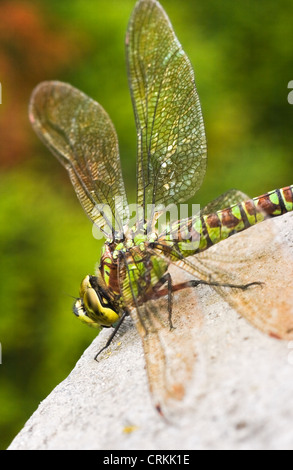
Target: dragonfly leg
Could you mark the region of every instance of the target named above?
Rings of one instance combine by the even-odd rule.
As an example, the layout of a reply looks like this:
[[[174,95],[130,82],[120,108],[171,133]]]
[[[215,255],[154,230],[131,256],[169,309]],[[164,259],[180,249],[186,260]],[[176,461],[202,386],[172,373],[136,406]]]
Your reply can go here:
[[[237,289],[245,290],[252,286],[261,286],[264,284],[261,282],[253,282],[246,284],[238,284],[222,283],[214,281],[194,280],[190,280],[173,286],[173,291],[175,291],[190,287],[196,287],[199,285],[206,285],[220,287],[239,288]]]
[[[173,302],[172,287],[172,278],[170,274],[171,273],[167,273],[163,276],[165,279],[165,283],[166,281],[168,285],[167,290],[168,288],[168,317],[170,328],[171,331],[174,327],[172,321],[172,306]]]
[[[257,281],[246,284],[240,285],[242,284],[236,284],[222,283],[214,281],[210,281],[198,280],[195,279],[174,285],[171,285],[172,293],[183,289],[192,287],[196,287],[200,285],[206,285],[220,287],[239,288],[237,289],[245,290],[252,286],[261,286],[264,284],[261,282],[257,282]],[[158,290],[158,286],[157,284],[154,290],[154,297],[159,298],[168,294],[169,296],[168,288]],[[160,287],[164,284],[165,280],[162,284],[160,280],[159,287]],[[164,279],[166,275],[161,278]]]
[[[134,291],[132,283],[130,276],[129,268],[125,254],[122,252],[120,252],[121,259],[123,260],[126,271],[128,275],[129,280],[129,284],[133,301],[136,308],[137,314],[139,317],[140,322],[146,334],[147,334],[147,328],[139,307],[139,303]]]
[[[123,314],[118,322],[114,328],[113,332],[112,332],[107,341],[104,347],[100,349],[96,355],[95,355],[94,359],[97,360],[97,358],[100,354],[103,351],[108,348],[112,341],[122,324],[126,316],[130,315],[129,314],[128,310],[124,310]]]
[[[172,282],[172,278],[170,274],[171,273],[165,273],[160,280],[153,289],[153,291],[155,295],[155,297],[160,297],[164,295],[168,295],[168,319],[170,327],[170,331],[176,327],[173,326],[172,319],[173,292]],[[166,282],[168,287],[164,289],[159,291],[159,290]]]

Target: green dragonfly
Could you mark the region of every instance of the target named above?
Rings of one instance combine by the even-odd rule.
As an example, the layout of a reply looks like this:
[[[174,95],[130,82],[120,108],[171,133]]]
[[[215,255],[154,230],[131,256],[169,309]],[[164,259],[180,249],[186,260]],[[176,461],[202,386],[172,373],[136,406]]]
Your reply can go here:
[[[210,203],[200,213],[181,219],[168,218],[164,229],[159,233],[158,220],[171,205],[175,206],[193,196],[202,184],[207,164],[207,148],[203,119],[191,64],[176,37],[166,13],[157,0],[139,0],[132,13],[126,36],[126,47],[128,75],[137,131],[137,221],[129,223],[129,209],[121,170],[117,136],[110,118],[101,105],[70,85],[56,81],[44,82],[37,86],[32,95],[29,112],[30,120],[36,133],[66,168],[83,209],[92,221],[106,237],[99,264],[94,275],[87,275],[81,283],[79,296],[74,305],[74,313],[81,321],[96,328],[114,327],[105,348],[109,345],[125,318],[130,314],[143,341],[150,388],[157,410],[161,412],[170,403],[184,397],[186,379],[192,374],[194,359],[190,334],[193,318],[184,311],[174,317],[175,297],[200,285],[210,286],[254,325],[274,337],[286,339],[293,338],[293,299],[287,288],[282,289],[283,276],[278,273],[278,262],[286,266],[287,280],[292,271],[292,265],[280,247],[272,244],[272,231],[267,226],[261,235],[252,228],[248,237],[231,246],[231,236],[267,219],[293,210],[293,186],[282,188],[253,199],[236,190],[231,190]],[[174,264],[194,277],[174,284],[170,272]],[[263,250],[264,246],[271,247],[272,256]],[[255,265],[263,271],[257,277]]]

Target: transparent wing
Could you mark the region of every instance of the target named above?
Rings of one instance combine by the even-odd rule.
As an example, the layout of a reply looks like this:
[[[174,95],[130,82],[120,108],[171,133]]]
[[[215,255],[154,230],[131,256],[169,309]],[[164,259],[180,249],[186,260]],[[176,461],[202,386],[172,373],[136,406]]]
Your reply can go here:
[[[177,203],[188,199],[200,188],[206,169],[206,140],[202,115],[191,64],[178,41],[168,18],[159,3],[154,0],[140,0],[133,11],[128,28],[126,40],[129,83],[135,115],[138,139],[137,158],[137,200],[140,205]]]
[[[54,81],[40,83],[33,92],[29,108],[29,117],[35,132],[67,170],[77,195],[85,211],[91,220],[110,237],[114,236],[114,230],[122,232],[123,220],[123,214],[126,215],[127,202],[120,162],[117,136],[113,125],[107,113],[99,104],[69,84]]]
[[[157,410],[166,417],[170,417],[172,412],[176,411],[180,405],[193,372],[196,355],[195,342],[193,336],[194,329],[199,329],[202,321],[200,314],[195,314],[195,306],[190,303],[190,310],[184,312],[180,309],[181,299],[186,297],[186,293],[175,294],[177,299],[173,299],[172,320],[177,327],[171,331],[168,313],[168,295],[161,296],[148,293],[149,300],[145,301],[145,290],[155,282],[154,277],[150,279],[148,270],[142,275],[138,270],[132,268],[140,262],[131,253],[127,253],[120,267],[121,274],[119,279],[124,279],[121,291],[124,301],[128,306],[132,306],[130,311],[132,319],[142,340],[149,384],[152,400]],[[152,260],[152,253],[145,254],[145,262]],[[162,288],[166,292],[166,284]],[[189,327],[191,321],[194,328]],[[193,311],[192,319],[189,312]],[[158,281],[159,276],[155,276]]]
[[[178,264],[197,278],[210,282],[214,282],[243,285],[253,282],[259,282],[263,285],[256,285],[244,290],[238,288],[218,287],[213,287],[224,299],[228,303],[257,328],[274,337],[282,339],[293,339],[293,292],[289,281],[293,275],[293,250],[284,235],[278,234],[278,227],[286,221],[285,216],[281,218],[268,220],[250,228],[241,233],[237,234],[197,255],[178,262]]]
[[[190,321],[193,321],[193,328],[200,328],[200,322],[190,318],[187,311],[181,313],[178,307],[179,301],[174,304],[172,317],[176,328],[171,331],[168,319],[167,302],[166,298],[146,302],[140,309],[133,309],[130,314],[141,337],[143,346],[146,364],[149,386],[153,403],[157,410],[167,417],[180,406],[180,402],[184,397],[189,383],[191,379],[196,359],[196,350],[192,334]]]

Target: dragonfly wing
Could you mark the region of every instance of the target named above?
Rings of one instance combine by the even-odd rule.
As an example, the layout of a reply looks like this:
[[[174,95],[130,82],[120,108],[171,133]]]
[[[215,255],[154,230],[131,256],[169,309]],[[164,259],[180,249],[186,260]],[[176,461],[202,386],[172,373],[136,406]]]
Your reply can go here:
[[[200,104],[194,80],[194,75],[191,64],[176,37],[168,17],[156,0],[142,0],[137,3],[131,17],[126,37],[127,59],[129,83],[135,115],[138,139],[137,160],[137,202],[145,208],[146,204],[163,205],[181,202],[190,198],[200,187],[205,174],[207,161],[205,132]]]
[[[78,197],[89,218],[111,237],[114,225],[117,230],[122,230],[123,211],[127,209],[127,203],[119,156],[118,141],[115,129],[107,113],[99,104],[80,91],[68,84],[54,81],[52,82],[44,82],[37,86],[32,95],[29,110],[29,117],[35,131],[39,137],[59,160],[67,170]],[[115,215],[115,222],[111,219]]]
[[[230,189],[210,202],[201,210],[200,215],[208,215],[217,212],[218,210],[222,210],[231,206],[250,199],[250,197],[244,193],[239,190],[234,189]]]
[[[168,319],[167,298],[145,303],[140,309],[133,309],[131,313],[132,318],[142,339],[149,385],[153,403],[157,410],[166,415],[180,406],[180,401],[184,398],[187,387],[191,379],[196,358],[196,351],[190,326],[190,322],[195,320],[190,315],[179,313],[176,304],[173,308],[172,320],[176,323],[176,329],[170,330],[170,325]]]
[[[172,321],[176,323],[176,328],[171,330],[168,314],[168,296],[166,295],[149,300],[144,303],[141,292],[141,285],[148,283],[148,272],[141,276],[138,271],[132,269],[135,263],[132,256],[128,253],[120,266],[121,276],[124,280],[121,291],[125,304],[133,306],[130,312],[133,321],[142,340],[148,379],[152,400],[157,410],[165,416],[170,416],[178,407],[185,394],[186,388],[192,376],[196,355],[195,342],[193,336],[194,328],[190,329],[190,322],[199,329],[202,323],[201,314],[195,315],[195,308],[191,298],[188,311],[182,313],[181,303],[186,297],[186,293],[180,292],[174,298],[172,313]]]
[[[257,328],[273,337],[289,340],[293,338],[293,290],[289,280],[293,278],[293,260],[292,249],[285,239],[276,234],[275,224],[281,225],[285,221],[278,218],[265,221],[214,246],[205,251],[178,263],[186,270],[192,273],[197,277],[206,281],[242,285],[254,282],[259,282],[263,285],[255,285],[243,290],[238,288],[220,287],[215,287],[216,291],[234,308]]]

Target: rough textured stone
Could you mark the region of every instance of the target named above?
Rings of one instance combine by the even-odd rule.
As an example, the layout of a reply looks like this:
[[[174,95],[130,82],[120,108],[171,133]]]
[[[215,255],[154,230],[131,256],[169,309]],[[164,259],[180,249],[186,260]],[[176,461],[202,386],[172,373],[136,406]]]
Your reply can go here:
[[[109,334],[108,329],[102,332],[84,353],[69,376],[43,401],[11,444],[9,449],[153,449],[293,449],[293,342],[274,339],[260,332],[231,308],[208,286],[197,288],[197,304],[200,298],[202,321],[197,329],[196,322],[190,322],[190,329],[199,330],[194,332],[197,354],[193,377],[187,387],[187,392],[180,411],[170,420],[162,418],[152,404],[148,388],[143,351],[140,339],[129,318],[108,351],[104,352],[98,362],[93,360],[94,355],[104,344]],[[281,241],[293,250],[293,215],[288,214],[273,221],[281,235]],[[176,294],[181,304],[179,308],[188,310],[193,303],[193,292]],[[260,236],[272,222],[268,221],[248,231],[257,229]],[[282,261],[278,267],[282,273]],[[289,284],[293,279],[287,278]]]

